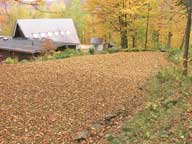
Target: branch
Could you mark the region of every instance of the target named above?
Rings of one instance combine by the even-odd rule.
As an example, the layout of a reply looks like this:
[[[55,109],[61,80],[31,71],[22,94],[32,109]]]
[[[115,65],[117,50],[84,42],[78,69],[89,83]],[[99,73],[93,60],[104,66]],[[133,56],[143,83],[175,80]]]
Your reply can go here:
[[[61,12],[57,11],[52,11],[44,10],[38,7],[39,6],[41,2],[36,2],[38,1],[32,2],[26,2],[19,0],[14,0],[15,2],[20,3],[25,5],[29,5],[33,7],[34,9],[43,13],[57,14],[59,14],[63,13],[63,11],[59,11]]]

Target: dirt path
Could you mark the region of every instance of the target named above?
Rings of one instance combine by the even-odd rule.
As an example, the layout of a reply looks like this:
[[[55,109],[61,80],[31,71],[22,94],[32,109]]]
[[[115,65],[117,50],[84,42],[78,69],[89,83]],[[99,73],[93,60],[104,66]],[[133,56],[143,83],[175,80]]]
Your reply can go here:
[[[143,93],[142,88],[148,78],[155,74],[158,70],[167,65],[167,62],[163,53],[151,52],[141,52],[139,53],[120,53],[108,55],[102,55],[78,57],[62,60],[43,62],[12,65],[0,65],[0,143],[50,143],[48,142],[60,143],[74,139],[76,133],[89,126],[93,123],[100,120],[109,115],[117,111],[124,110],[129,111],[131,114],[136,112],[144,102],[145,98]]]

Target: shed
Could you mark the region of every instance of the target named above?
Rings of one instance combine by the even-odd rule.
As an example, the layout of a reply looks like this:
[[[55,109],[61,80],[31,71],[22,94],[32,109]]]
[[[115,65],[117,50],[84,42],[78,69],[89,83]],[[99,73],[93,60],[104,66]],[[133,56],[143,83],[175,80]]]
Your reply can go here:
[[[90,42],[93,46],[96,51],[102,51],[104,48],[104,43],[102,38],[91,38],[91,42]]]

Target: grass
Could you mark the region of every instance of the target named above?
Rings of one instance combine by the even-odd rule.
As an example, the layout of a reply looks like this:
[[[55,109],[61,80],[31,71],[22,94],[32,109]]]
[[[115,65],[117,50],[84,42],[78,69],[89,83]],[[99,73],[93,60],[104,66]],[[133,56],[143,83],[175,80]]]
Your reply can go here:
[[[188,76],[186,77],[182,75],[182,71],[179,67],[175,66],[175,67],[168,68],[160,71],[155,78],[154,78],[149,82],[147,87],[148,101],[144,110],[139,113],[127,122],[125,124],[121,131],[120,135],[116,136],[111,135],[108,139],[110,143],[115,144],[127,144],[125,143],[138,144],[143,143],[150,144],[157,144],[155,143],[169,144],[173,143],[180,144],[187,144],[191,143],[192,139],[192,93],[192,76]],[[181,51],[172,51],[169,55],[170,60],[176,63],[180,63],[180,57]]]

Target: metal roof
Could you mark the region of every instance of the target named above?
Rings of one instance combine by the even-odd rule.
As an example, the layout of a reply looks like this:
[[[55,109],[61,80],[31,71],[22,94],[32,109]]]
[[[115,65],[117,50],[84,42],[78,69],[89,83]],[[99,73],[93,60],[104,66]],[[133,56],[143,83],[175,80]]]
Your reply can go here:
[[[51,39],[56,42],[64,43],[69,44],[80,44],[80,43],[75,26],[72,19],[20,19],[16,21],[15,29],[13,35],[14,38],[18,27],[18,25],[25,37],[26,38],[31,38],[29,39],[38,38],[46,38],[44,37]]]
[[[91,42],[89,43],[94,44],[98,44],[99,45],[103,44],[103,39],[101,38],[91,38]]]
[[[42,52],[41,51],[42,45],[42,41],[38,40],[34,40],[22,39],[17,39],[7,38],[9,39],[4,40],[6,39],[0,39],[0,49],[2,50],[13,51],[17,52],[28,53],[33,54]]]

